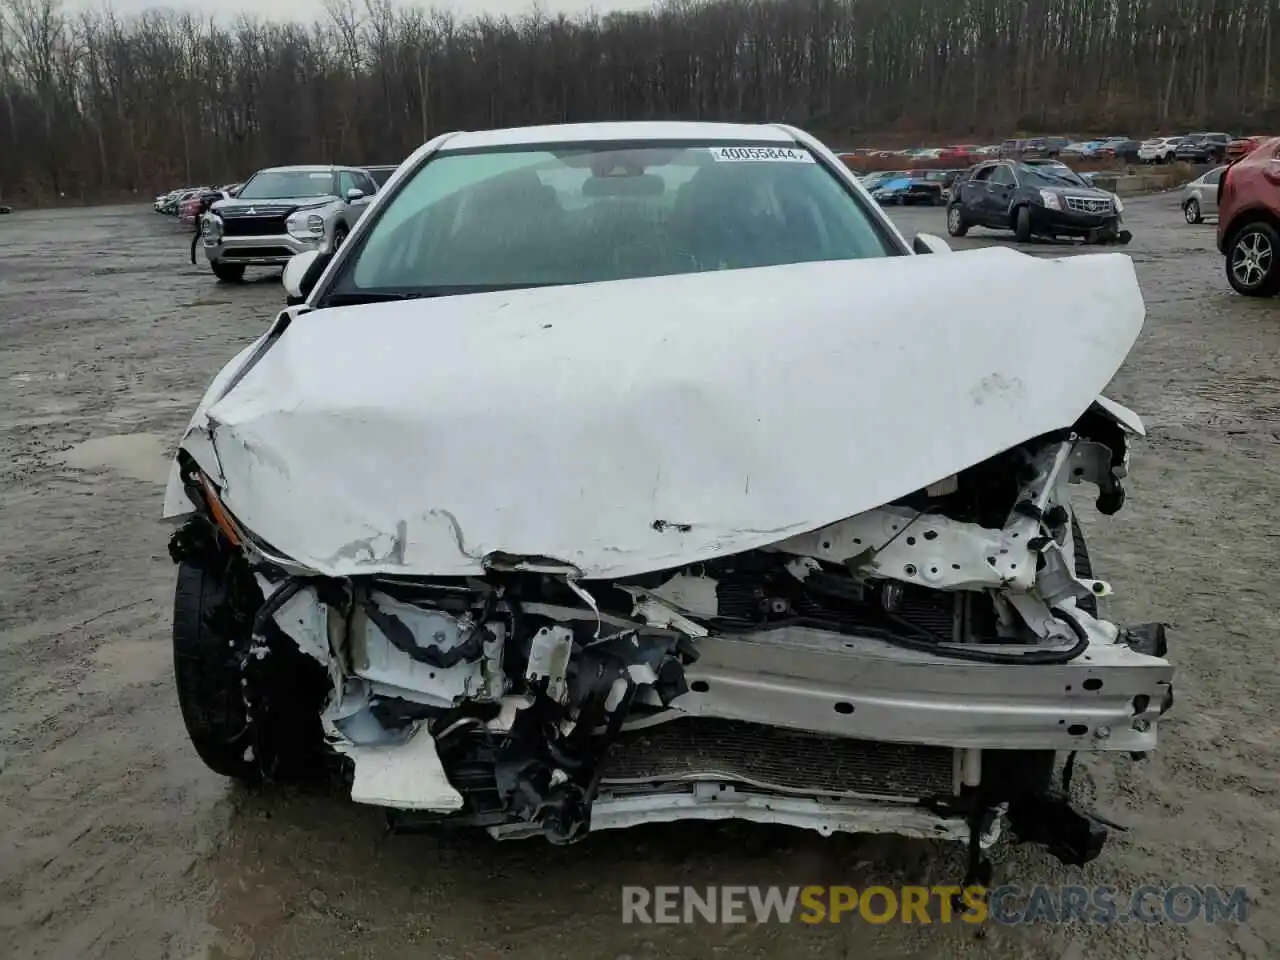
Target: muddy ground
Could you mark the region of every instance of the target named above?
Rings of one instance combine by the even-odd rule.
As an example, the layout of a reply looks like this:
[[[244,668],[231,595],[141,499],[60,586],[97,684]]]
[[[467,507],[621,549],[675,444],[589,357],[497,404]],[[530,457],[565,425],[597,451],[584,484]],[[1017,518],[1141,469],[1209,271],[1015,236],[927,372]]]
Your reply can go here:
[[[228,287],[187,262],[187,234],[143,206],[18,214],[0,219],[0,761],[0,957],[135,960],[169,958],[546,957],[550,958],[765,957],[1219,958],[1280,956],[1280,759],[1277,563],[1280,552],[1280,303],[1249,301],[1228,291],[1210,225],[1186,226],[1168,196],[1130,202],[1134,255],[1150,309],[1146,330],[1111,393],[1147,416],[1151,437],[1136,447],[1128,507],[1115,518],[1085,517],[1094,552],[1116,589],[1110,613],[1126,621],[1171,621],[1179,698],[1157,754],[1141,765],[1122,757],[1084,763],[1078,787],[1102,811],[1129,826],[1081,876],[1026,848],[1001,847],[996,876],[1011,882],[1247,886],[1251,900],[1245,924],[992,928],[982,940],[964,926],[622,926],[620,884],[953,882],[962,873],[958,852],[930,843],[811,835],[739,825],[651,829],[595,836],[573,849],[463,837],[386,837],[379,814],[315,792],[244,793],[204,769],[185,740],[172,686],[169,637],[172,571],[159,512],[166,455],[211,375],[266,324],[283,300],[277,276]],[[1024,316],[1031,336],[1038,312],[1035,291],[992,290],[992,308]],[[943,232],[940,209],[902,212],[904,229]],[[1045,376],[1071,376],[1054,368],[1054,344],[1044,343]],[[997,241],[977,230],[961,247]]]

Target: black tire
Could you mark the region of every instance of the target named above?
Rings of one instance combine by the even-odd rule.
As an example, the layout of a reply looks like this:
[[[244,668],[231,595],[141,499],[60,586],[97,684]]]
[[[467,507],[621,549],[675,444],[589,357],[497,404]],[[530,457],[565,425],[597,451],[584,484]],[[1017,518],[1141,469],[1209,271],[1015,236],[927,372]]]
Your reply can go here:
[[[1026,242],[1030,240],[1032,235],[1031,228],[1031,215],[1030,208],[1024,205],[1018,207],[1015,212],[1014,219],[1014,227],[1015,237],[1018,242]]]
[[[1272,225],[1265,221],[1253,221],[1234,231],[1226,246],[1225,267],[1229,283],[1235,291],[1245,296],[1260,297],[1271,297],[1280,292],[1280,236]]]
[[[230,611],[228,583],[223,576],[185,560],[179,564],[174,600],[173,637],[175,679],[180,710],[191,743],[206,766],[216,773],[254,785],[268,777],[278,780],[309,779],[319,768],[323,738],[318,716],[325,694],[324,668],[292,647],[290,641],[270,642],[266,670],[257,672],[255,693],[265,706],[250,724],[241,662],[250,644],[248,623]]]
[[[964,237],[967,233],[969,226],[964,216],[963,210],[959,203],[953,203],[948,207],[947,216],[947,227],[949,235],[953,237]]]
[[[333,239],[332,250],[335,252],[340,249],[347,237],[349,232],[344,226],[338,226],[335,230]]]
[[[227,592],[223,582],[197,566],[183,561],[179,566],[175,591],[172,634],[175,678],[180,709],[189,738],[204,764],[220,775],[248,781],[258,780],[258,765],[245,757],[250,745],[246,708],[241,687],[241,671],[235,642],[209,623],[209,614],[225,603]]]
[[[219,281],[230,283],[237,283],[243,280],[246,268],[245,264],[236,264],[219,261],[211,261],[211,267],[212,271]]]
[[[1093,579],[1094,575],[1089,551],[1082,531],[1077,519],[1073,514],[1071,522],[1071,533],[1073,548],[1075,573],[1078,578],[1085,579]],[[1096,618],[1098,614],[1098,601],[1095,596],[1091,595],[1077,600],[1077,608]]]
[[[1203,218],[1198,201],[1194,197],[1187,200],[1183,207],[1184,217],[1188,224],[1197,224],[1202,222]]]

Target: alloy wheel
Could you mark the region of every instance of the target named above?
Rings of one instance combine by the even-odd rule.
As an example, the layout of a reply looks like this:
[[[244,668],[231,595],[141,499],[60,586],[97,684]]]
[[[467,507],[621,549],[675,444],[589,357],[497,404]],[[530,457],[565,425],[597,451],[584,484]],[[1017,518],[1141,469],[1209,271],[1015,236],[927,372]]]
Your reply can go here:
[[[1231,269],[1234,276],[1243,286],[1252,288],[1260,285],[1270,272],[1274,253],[1270,240],[1259,231],[1251,230],[1244,233],[1237,239],[1233,247],[1231,261]]]

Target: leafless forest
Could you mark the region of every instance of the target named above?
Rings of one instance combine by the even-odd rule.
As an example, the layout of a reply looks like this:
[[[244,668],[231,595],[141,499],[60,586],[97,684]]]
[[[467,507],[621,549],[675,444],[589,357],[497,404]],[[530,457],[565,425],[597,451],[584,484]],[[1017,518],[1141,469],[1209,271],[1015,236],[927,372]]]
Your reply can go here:
[[[105,10],[71,11],[55,0],[0,0],[0,198],[80,200],[154,191],[182,182],[234,180],[263,164],[301,161],[392,162],[440,130],[543,122],[674,117],[790,121],[823,134],[837,144],[891,131],[977,138],[1023,131],[1130,133],[1200,126],[1249,132],[1280,128],[1275,20],[1280,19],[1280,0],[670,0],[647,11],[571,18],[533,10],[525,17],[468,19],[381,0],[331,0],[323,23],[281,24],[244,17],[231,26],[162,11],[125,19]]]

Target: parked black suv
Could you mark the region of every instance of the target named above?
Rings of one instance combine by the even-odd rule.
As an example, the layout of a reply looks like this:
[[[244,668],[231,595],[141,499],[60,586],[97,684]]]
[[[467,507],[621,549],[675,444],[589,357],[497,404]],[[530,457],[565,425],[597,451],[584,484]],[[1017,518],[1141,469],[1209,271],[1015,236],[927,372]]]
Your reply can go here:
[[[1001,160],[977,164],[953,185],[953,199],[947,208],[947,224],[950,235],[961,238],[972,225],[1013,231],[1019,241],[1026,241],[1035,236],[1053,238],[1061,236],[1081,237],[1090,242],[1128,244],[1132,234],[1121,227],[1122,204],[1114,194],[1085,185],[1080,180],[1056,176],[1051,167]]]
[[[1174,155],[1176,160],[1194,163],[1207,163],[1220,164],[1224,162],[1227,145],[1233,139],[1229,134],[1217,132],[1205,133],[1191,133],[1176,148]]]
[[[1059,136],[1038,137],[1027,141],[1021,155],[1025,158],[1056,158],[1067,145],[1071,142],[1068,138]]]
[[[394,164],[383,165],[365,166],[365,171],[371,176],[380,191],[394,172],[398,169],[398,165]]]

